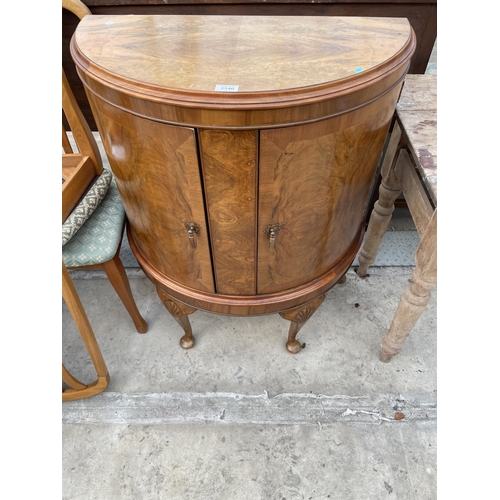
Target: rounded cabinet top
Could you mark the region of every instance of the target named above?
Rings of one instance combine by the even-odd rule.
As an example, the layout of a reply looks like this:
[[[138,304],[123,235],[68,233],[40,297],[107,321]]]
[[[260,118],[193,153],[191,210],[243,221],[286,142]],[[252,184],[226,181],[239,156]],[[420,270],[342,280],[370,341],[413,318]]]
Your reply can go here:
[[[87,87],[98,81],[101,90],[94,86],[93,91],[102,94],[102,87],[138,99],[176,106],[208,109],[237,109],[274,108],[309,105],[372,86],[394,73],[405,74],[416,45],[415,35],[407,19],[315,16],[217,16],[183,15],[88,15],[81,20],[71,41],[72,56]],[[370,100],[377,97],[372,92],[364,96]]]

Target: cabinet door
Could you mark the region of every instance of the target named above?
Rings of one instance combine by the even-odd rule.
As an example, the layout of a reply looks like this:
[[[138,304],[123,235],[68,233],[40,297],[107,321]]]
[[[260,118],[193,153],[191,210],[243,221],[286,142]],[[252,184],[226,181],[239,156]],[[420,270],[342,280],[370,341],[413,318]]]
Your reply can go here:
[[[94,98],[93,105],[97,107],[100,132],[125,208],[134,239],[142,255],[162,274],[192,288],[210,292],[214,292],[214,285],[197,151],[195,132],[192,128],[176,127],[144,119],[122,111]],[[194,222],[196,230],[190,239],[187,226]]]
[[[258,251],[258,293],[262,294],[281,291],[307,282],[326,272],[340,260],[349,248],[358,234],[387,132],[391,114],[390,109],[382,112],[370,105],[361,111],[310,124],[288,128],[260,131]],[[271,243],[271,235],[264,230],[270,225],[275,225],[274,249]]]

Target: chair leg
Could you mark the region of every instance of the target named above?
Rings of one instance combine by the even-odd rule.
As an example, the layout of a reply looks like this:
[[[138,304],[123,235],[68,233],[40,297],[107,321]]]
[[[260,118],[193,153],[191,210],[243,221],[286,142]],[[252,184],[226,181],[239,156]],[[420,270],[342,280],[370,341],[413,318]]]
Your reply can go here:
[[[70,276],[63,262],[62,267],[62,286],[63,298],[73,318],[90,356],[98,377],[96,381],[89,385],[84,385],[72,376],[63,365],[63,381],[68,384],[72,388],[63,390],[62,398],[64,402],[89,397],[98,394],[108,388],[110,377],[101,352],[85,311]]]
[[[122,263],[117,252],[114,258],[102,265],[103,268],[110,282],[120,298],[130,315],[138,332],[141,333],[146,333],[148,329],[147,323],[141,315],[138,309],[131,290],[129,281]]]
[[[63,382],[67,384],[70,387],[75,390],[82,390],[87,388],[87,385],[81,382],[71,375],[71,374],[66,368],[63,363],[62,365],[62,378]]]

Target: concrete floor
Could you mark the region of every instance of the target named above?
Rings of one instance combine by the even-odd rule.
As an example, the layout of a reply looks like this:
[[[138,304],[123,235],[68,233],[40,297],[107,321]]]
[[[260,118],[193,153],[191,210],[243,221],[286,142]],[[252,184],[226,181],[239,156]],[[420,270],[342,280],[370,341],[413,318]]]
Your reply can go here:
[[[107,391],[95,397],[62,405],[62,491],[64,500],[160,500],[256,499],[263,500],[322,499],[353,500],[367,499],[430,500],[437,497],[436,442],[436,327],[437,305],[435,292],[400,354],[386,365],[378,360],[380,342],[390,323],[400,298],[411,277],[412,267],[405,264],[417,245],[414,229],[403,211],[393,225],[392,246],[381,248],[383,266],[371,268],[369,277],[361,280],[351,268],[345,284],[334,288],[297,337],[307,345],[298,355],[291,355],[284,348],[289,323],[278,316],[235,318],[197,312],[190,317],[197,343],[189,352],[178,346],[182,331],[160,302],[153,286],[132,262],[128,270],[134,297],[150,328],[147,334],[139,335],[108,281],[99,274],[72,274],[109,369],[111,381]],[[85,382],[93,380],[93,367],[63,302],[63,360],[70,371]],[[395,420],[396,411],[404,414],[404,420]]]
[[[350,269],[346,284],[335,287],[298,336],[307,346],[296,356],[289,354],[284,347],[288,325],[280,316],[233,318],[198,312],[191,317],[197,345],[187,352],[178,345],[181,330],[159,301],[153,285],[145,278],[130,278],[138,305],[149,324],[148,334],[138,335],[107,279],[74,279],[110,371],[112,381],[105,393],[89,399],[63,404],[63,499],[278,499],[359,499],[364,498],[435,499],[436,483],[436,302],[435,296],[412,332],[402,352],[387,365],[378,360],[379,344],[411,275],[411,267],[372,268],[369,278],[361,279]],[[63,307],[63,358],[68,368],[85,381],[91,381],[94,371],[67,310]],[[397,410],[405,415],[404,421],[393,420]]]

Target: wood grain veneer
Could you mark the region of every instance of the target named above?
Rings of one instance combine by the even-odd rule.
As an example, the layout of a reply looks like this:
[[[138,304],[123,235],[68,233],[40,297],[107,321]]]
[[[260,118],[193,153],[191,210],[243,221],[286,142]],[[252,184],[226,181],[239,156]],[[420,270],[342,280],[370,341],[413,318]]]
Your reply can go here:
[[[399,90],[395,89],[381,99],[360,110],[331,119],[307,125],[282,129],[265,130],[261,134],[259,204],[259,258],[258,293],[274,292],[295,286],[305,279],[312,279],[323,273],[333,265],[349,247],[355,237],[364,216],[364,210],[391,118]],[[278,223],[282,227],[276,238],[275,249],[271,250],[263,229],[268,223]]]
[[[388,3],[381,0],[171,0],[167,3],[161,0],[85,0],[85,3],[94,15],[236,15],[255,16],[257,23],[260,16],[331,16],[382,17],[407,18],[416,34],[417,45],[409,70],[410,74],[423,74],[426,70],[437,35],[437,0],[392,0]],[[69,42],[79,21],[77,17],[63,9],[62,24],[63,65],[85,116],[93,130],[97,130],[81,83],[77,75],[69,51]]]
[[[387,19],[386,38],[395,41],[383,49],[374,50],[368,42],[362,43],[355,40],[375,39],[380,20],[358,19],[358,29],[351,18],[301,18],[301,42],[292,34],[287,37],[274,35],[297,23],[295,17],[259,18],[259,30],[252,31],[257,38],[251,46],[235,43],[229,49],[222,34],[211,39],[209,27],[232,37],[235,25],[241,30],[247,25],[254,26],[255,18],[247,17],[242,29],[240,17],[231,16],[220,17],[218,25],[214,16],[152,16],[153,21],[128,20],[121,16],[87,16],[80,24],[71,45],[72,53],[84,83],[95,96],[137,115],[171,124],[181,124],[193,127],[235,129],[255,129],[310,122],[341,114],[378,98],[402,82],[415,47],[415,36],[407,20]],[[202,46],[211,45],[211,52],[190,60],[194,67],[184,69],[173,47],[167,42],[160,44],[154,41],[166,37],[168,20],[179,30],[179,17],[192,27],[196,18],[202,34],[188,30],[178,34],[196,55]],[[297,47],[292,58],[305,60],[298,72],[278,54],[289,49],[290,44]],[[215,84],[232,84],[241,86],[238,92],[214,92]],[[314,33],[319,24],[327,38],[320,44],[315,36],[311,41],[306,32]],[[142,64],[130,56],[133,46],[141,55]],[[304,77],[304,73],[314,74],[316,66],[323,69],[316,78]],[[231,81],[216,81],[204,76],[216,72],[217,76]],[[135,41],[131,44],[119,42],[133,32]],[[248,53],[260,54],[264,61],[259,67],[259,56],[249,59]],[[338,70],[343,60],[349,67],[348,73]],[[199,79],[203,81],[198,90],[189,87]],[[205,57],[212,58],[213,71],[205,63]],[[274,90],[268,76],[269,71],[276,82]],[[219,50],[221,59],[219,65],[215,62]],[[177,65],[166,63],[173,58]],[[156,68],[143,70],[150,64]],[[107,32],[109,37],[102,51]],[[189,70],[190,78],[182,76]],[[165,64],[172,70],[164,71]],[[131,74],[142,78],[129,78]],[[227,71],[235,72],[234,78]],[[149,49],[152,43],[156,50]],[[351,47],[346,47],[351,39]]]
[[[229,131],[201,130],[199,134],[201,158],[212,247],[215,278],[217,292],[222,294],[251,295],[256,294],[256,243],[255,238],[257,219],[256,215],[257,181],[257,133],[253,131]]]
[[[128,222],[133,229],[141,252],[147,260],[157,266],[160,271],[176,280],[198,289],[214,292],[214,285],[197,151],[195,134],[193,129],[162,124],[131,115],[100,101],[96,113],[102,140],[127,214]],[[191,248],[186,225],[189,221],[200,225],[201,231],[196,237],[196,248]]]
[[[248,16],[90,16],[81,21],[75,36],[76,44],[91,64],[105,68],[107,72],[135,82],[141,87],[178,89],[187,92],[212,93],[217,84],[239,85],[238,97],[243,93],[285,91],[302,87],[314,86],[355,76],[358,68],[365,73],[382,64],[399,52],[407,43],[411,35],[411,27],[406,19],[345,17],[341,18],[317,17],[260,17],[258,21]],[[123,44],[123,39],[128,37],[133,32],[135,37]]]
[[[319,305],[325,292],[341,280],[360,249],[366,206],[398,96],[415,47],[415,35],[406,18],[269,17],[223,16],[87,16],[81,21],[70,48],[91,104],[127,212],[129,242],[138,262],[157,287],[160,298],[184,330],[183,347],[195,345],[188,317],[195,308],[222,314],[246,315],[280,313],[292,322],[287,345],[290,352],[299,352],[301,344],[294,337]],[[235,92],[215,90],[218,85],[238,85]],[[189,237],[186,227],[197,228]]]

